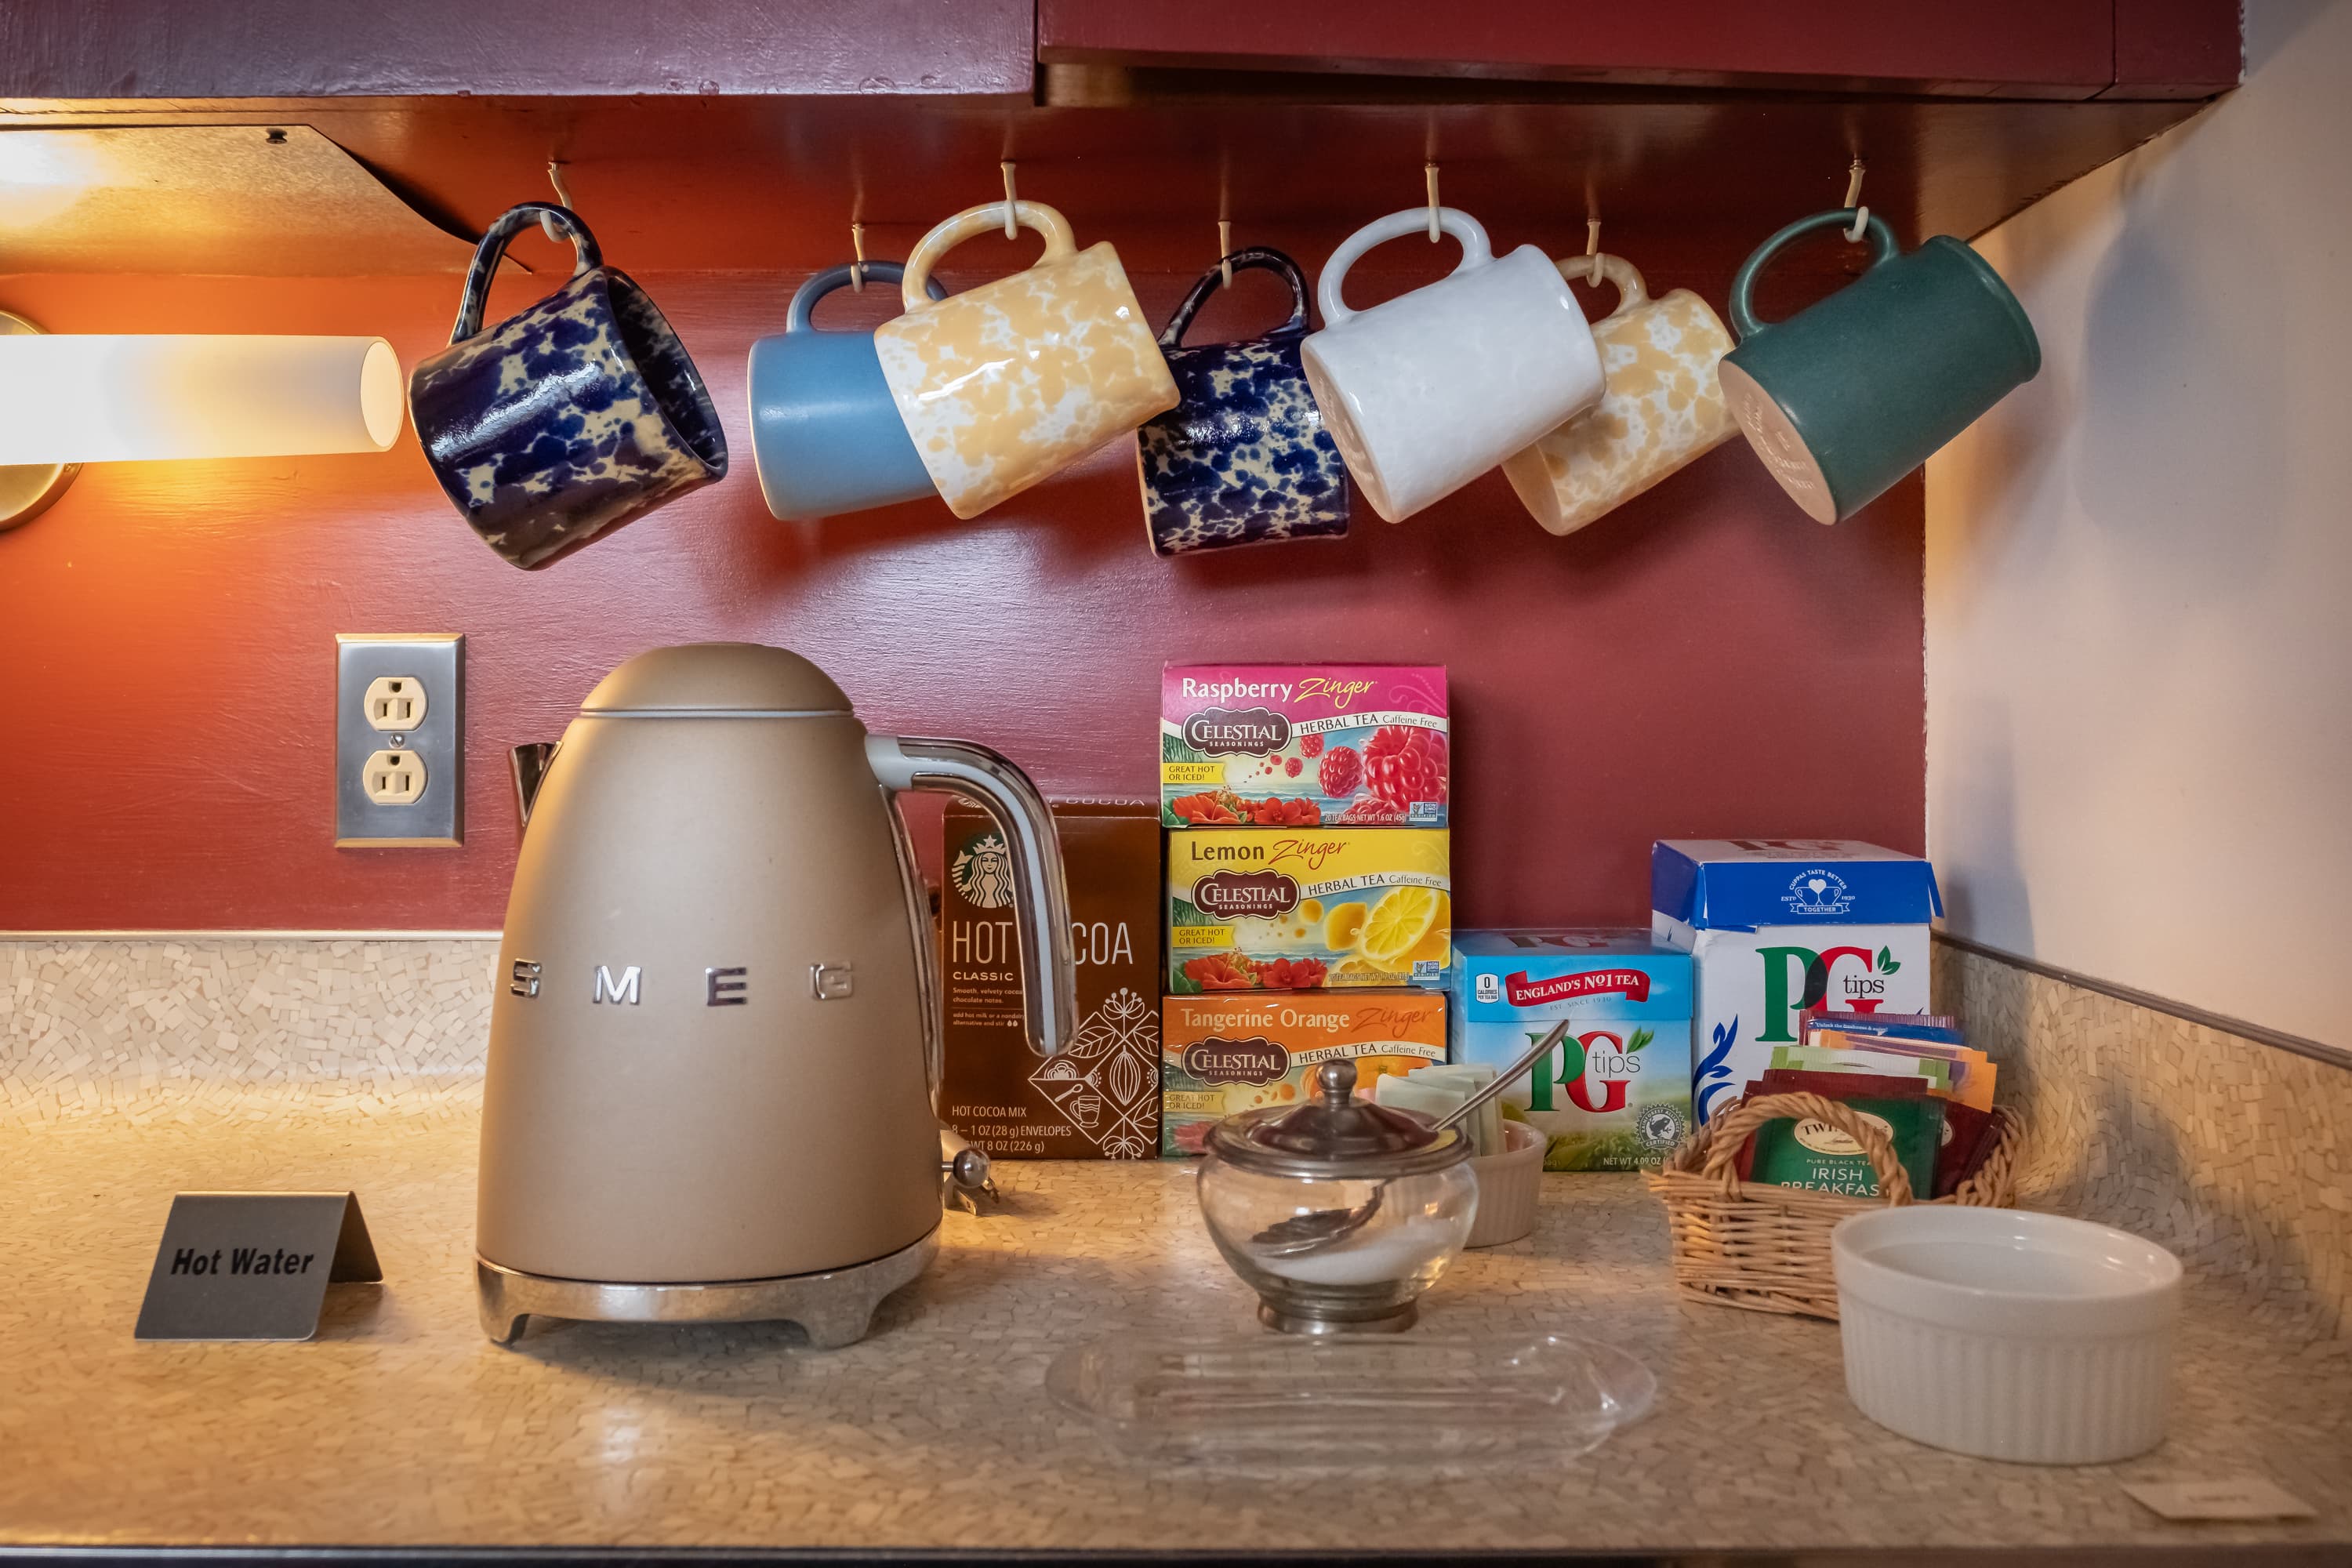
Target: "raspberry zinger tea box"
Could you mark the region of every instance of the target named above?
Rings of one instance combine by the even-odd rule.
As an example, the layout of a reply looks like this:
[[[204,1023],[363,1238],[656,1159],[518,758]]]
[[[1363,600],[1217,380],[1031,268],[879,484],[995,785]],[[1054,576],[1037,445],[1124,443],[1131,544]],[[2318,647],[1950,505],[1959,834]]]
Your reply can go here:
[[[1452,1060],[1503,1070],[1567,1017],[1571,1026],[1549,1057],[1503,1090],[1504,1114],[1530,1125],[1546,1139],[1545,1169],[1564,1171],[1625,1171],[1654,1165],[1691,1130],[1692,960],[1641,931],[1511,930],[1457,933],[1448,1014]]]
[[[1167,835],[1168,990],[1173,994],[1400,985],[1443,986],[1451,952],[1450,855],[1446,831],[1413,829],[1203,828]]]
[[[1450,758],[1445,669],[1442,667],[1320,664],[1313,665],[1170,665],[1163,671],[1161,725],[1161,818],[1166,826],[1448,826]]]
[[[1925,1013],[1929,1005],[1929,921],[1943,911],[1932,868],[1926,860],[1857,841],[1812,839],[1658,840],[1653,849],[1653,934],[1692,956],[1696,971],[1694,1106],[1702,1123],[1769,1068],[1775,1046],[1798,1044],[1798,1013],[1807,1006],[1853,1013]]]

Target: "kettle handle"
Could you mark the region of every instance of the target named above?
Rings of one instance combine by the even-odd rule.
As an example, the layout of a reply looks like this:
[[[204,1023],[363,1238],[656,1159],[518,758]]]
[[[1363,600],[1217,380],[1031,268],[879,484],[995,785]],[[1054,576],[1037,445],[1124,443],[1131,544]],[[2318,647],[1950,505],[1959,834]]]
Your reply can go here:
[[[1056,830],[1044,798],[1020,767],[990,748],[958,741],[868,734],[865,748],[876,775],[886,789],[949,792],[972,800],[995,819],[1006,840],[1013,863],[1015,927],[1023,965],[1026,1033],[1034,1052],[1052,1056],[1068,1046],[1076,1028],[1075,983],[1066,878]]]

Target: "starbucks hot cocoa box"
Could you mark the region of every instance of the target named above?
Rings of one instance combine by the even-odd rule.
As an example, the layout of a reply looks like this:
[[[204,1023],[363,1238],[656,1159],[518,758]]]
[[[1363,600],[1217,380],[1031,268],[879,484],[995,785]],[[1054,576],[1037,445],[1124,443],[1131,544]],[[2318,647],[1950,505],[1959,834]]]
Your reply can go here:
[[[1694,1107],[1701,1123],[1769,1068],[1774,1046],[1797,1044],[1798,1012],[1808,1006],[1859,1013],[1922,1013],[1929,1008],[1929,921],[1943,911],[1932,869],[1926,860],[1857,841],[1816,839],[1659,840],[1653,849],[1653,935],[1692,954],[1696,973]]]
[[[971,807],[950,806],[944,817],[944,876],[940,919],[944,1052],[940,1108],[944,1122],[992,1157],[1145,1159],[1158,1154],[1160,1116],[1160,829],[1154,806],[1138,804],[1056,803],[1052,806],[1066,871],[1077,1010],[1076,1031],[1059,1053],[1039,1058],[1027,1045],[1010,858],[994,820]]]

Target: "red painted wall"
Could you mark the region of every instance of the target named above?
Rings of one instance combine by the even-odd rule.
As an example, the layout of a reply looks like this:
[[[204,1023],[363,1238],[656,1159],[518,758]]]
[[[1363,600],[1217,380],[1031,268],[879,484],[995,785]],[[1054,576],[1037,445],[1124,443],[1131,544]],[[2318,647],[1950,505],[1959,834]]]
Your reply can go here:
[[[0,540],[0,711],[10,742],[0,775],[0,930],[495,928],[516,841],[502,753],[516,740],[551,738],[602,672],[646,646],[718,637],[791,645],[830,669],[873,726],[966,736],[1003,748],[1053,794],[1149,794],[1155,781],[1157,670],[1170,658],[1384,659],[1448,663],[1456,700],[1456,892],[1463,923],[1644,920],[1647,845],[1661,835],[1851,835],[1916,851],[1923,845],[1922,500],[1916,478],[1845,526],[1807,521],[1736,443],[1567,541],[1544,534],[1494,475],[1405,525],[1386,525],[1363,508],[1350,539],[1162,563],[1145,550],[1130,453],[1123,445],[970,524],[932,503],[806,526],[770,520],[752,476],[740,366],[751,339],[780,327],[790,276],[653,273],[645,277],[713,381],[736,455],[731,478],[541,574],[515,572],[477,542],[436,489],[412,437],[383,456],[90,468],[49,514]],[[458,851],[334,849],[330,778],[335,632],[459,630],[468,635],[467,843]],[[409,362],[442,341],[455,304],[453,279],[278,280],[22,278],[0,280],[0,301],[58,330],[383,331]],[[1694,285],[1719,302],[1737,254],[1644,260],[1654,289]],[[1204,315],[1192,342],[1272,318],[1262,276]],[[1358,303],[1453,259],[1393,246]],[[1146,308],[1161,320],[1191,278],[1139,277]],[[502,284],[494,316],[545,284],[526,277]]]

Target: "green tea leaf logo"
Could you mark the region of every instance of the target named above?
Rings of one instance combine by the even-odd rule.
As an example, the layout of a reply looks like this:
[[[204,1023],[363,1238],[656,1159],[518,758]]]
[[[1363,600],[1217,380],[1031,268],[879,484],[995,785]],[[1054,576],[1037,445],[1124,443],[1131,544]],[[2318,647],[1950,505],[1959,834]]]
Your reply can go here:
[[[1894,974],[1900,970],[1902,964],[1893,957],[1890,947],[1882,946],[1877,955],[1876,965],[1878,972],[1883,974]]]
[[[1629,1055],[1642,1050],[1654,1039],[1654,1032],[1646,1027],[1637,1027],[1623,1047],[1623,1053]]]

